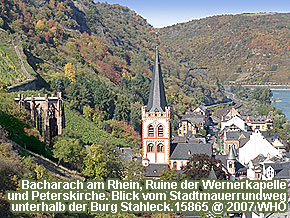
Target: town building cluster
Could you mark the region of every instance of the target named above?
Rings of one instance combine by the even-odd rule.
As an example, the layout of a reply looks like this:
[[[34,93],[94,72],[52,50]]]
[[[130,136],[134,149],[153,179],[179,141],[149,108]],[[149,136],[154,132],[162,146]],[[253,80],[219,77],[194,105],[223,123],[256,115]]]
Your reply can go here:
[[[146,169],[146,177],[160,179],[160,172],[166,168],[176,169],[176,172],[182,173],[182,167],[186,165],[191,157],[195,154],[206,154],[221,161],[223,169],[229,180],[238,180],[246,178],[257,180],[266,180],[276,178],[290,180],[290,156],[287,151],[287,142],[282,140],[273,130],[273,118],[269,116],[252,116],[248,109],[240,107],[230,107],[221,113],[220,125],[215,125],[211,117],[210,111],[204,106],[200,106],[186,112],[180,121],[177,134],[172,134],[172,112],[171,107],[167,105],[159,58],[158,51],[156,48],[156,55],[149,97],[148,105],[142,107],[142,162]],[[251,214],[244,214],[243,217],[264,217],[264,214],[258,214],[254,212]],[[216,178],[213,167],[208,177]],[[200,133],[204,130],[208,133],[210,129],[212,134],[206,135]]]
[[[225,172],[229,179],[240,179],[244,178],[259,179],[269,179],[282,176],[290,178],[290,164],[287,151],[286,153],[287,142],[282,140],[273,130],[273,118],[269,116],[252,116],[249,110],[241,107],[230,107],[221,114],[220,126],[216,126],[212,120],[210,112],[205,106],[199,106],[185,113],[179,123],[177,134],[172,134],[172,112],[171,107],[167,105],[158,52],[157,48],[155,62],[150,90],[148,105],[142,107],[142,162],[146,169],[146,177],[159,178],[160,173],[166,166],[180,172],[194,154],[206,154],[217,159],[221,160]],[[200,135],[201,130],[205,130],[206,134]],[[270,177],[269,172],[270,168],[272,173]],[[212,139],[215,133],[215,140]],[[215,130],[208,134],[211,130]]]

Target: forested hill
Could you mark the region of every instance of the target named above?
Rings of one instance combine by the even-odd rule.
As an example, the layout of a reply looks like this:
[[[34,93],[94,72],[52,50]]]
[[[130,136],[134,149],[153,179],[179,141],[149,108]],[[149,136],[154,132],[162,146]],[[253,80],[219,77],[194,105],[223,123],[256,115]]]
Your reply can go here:
[[[84,81],[92,81],[101,80],[117,97],[118,93],[131,103],[139,101],[141,105],[146,104],[153,65],[155,46],[160,42],[158,32],[146,20],[127,7],[105,3],[95,2],[88,0],[63,0],[59,1],[51,0],[47,1],[41,0],[2,0],[0,4],[0,31],[0,44],[16,45],[24,50],[25,57],[38,75],[46,81],[51,90],[55,90],[61,84],[68,88],[67,78],[71,84],[84,84]],[[184,112],[185,108],[191,108],[201,103],[210,104],[223,99],[223,95],[215,77],[207,77],[206,72],[198,72],[191,70],[191,66],[181,68],[170,58],[166,57],[164,49],[160,48],[161,60],[168,102],[180,113]],[[87,94],[78,94],[78,102],[88,102],[80,97]],[[1,82],[7,85],[12,85],[0,76]],[[87,86],[82,89],[77,90],[85,90]]]
[[[290,82],[290,39],[290,14],[286,13],[261,13],[257,14],[251,14],[229,15],[215,16],[166,27],[159,30],[161,37],[162,47],[166,52],[168,60],[176,61],[178,66],[187,65],[192,61],[199,67],[207,68],[210,73],[219,77],[220,79],[230,81],[246,81],[253,82],[258,81],[264,82],[268,81],[285,82]]]

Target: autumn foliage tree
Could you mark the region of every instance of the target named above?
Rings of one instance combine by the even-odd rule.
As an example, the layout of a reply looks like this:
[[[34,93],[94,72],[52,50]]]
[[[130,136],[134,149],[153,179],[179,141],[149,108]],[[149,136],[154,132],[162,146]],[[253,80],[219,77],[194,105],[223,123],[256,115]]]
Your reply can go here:
[[[65,77],[67,77],[70,81],[71,82],[76,82],[76,71],[74,65],[71,63],[67,63],[64,68],[65,73]]]
[[[222,164],[220,160],[215,159],[211,157],[206,154],[194,154],[189,160],[187,164],[182,169],[186,175],[188,179],[197,180],[204,178],[208,178],[211,168],[212,166],[214,170],[218,179],[225,179],[226,177],[225,173],[222,168]]]

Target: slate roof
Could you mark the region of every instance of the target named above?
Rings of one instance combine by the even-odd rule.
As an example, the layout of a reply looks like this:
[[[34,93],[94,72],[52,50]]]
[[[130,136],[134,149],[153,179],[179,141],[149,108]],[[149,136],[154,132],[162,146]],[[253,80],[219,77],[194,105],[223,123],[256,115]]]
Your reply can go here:
[[[279,139],[281,142],[280,137],[281,136],[277,134],[273,131],[261,131],[262,134],[268,142],[272,143],[277,139]]]
[[[169,165],[167,164],[149,164],[146,168],[145,166],[146,177],[158,177],[160,176],[160,172],[165,168],[169,168]]]
[[[217,155],[216,154],[215,159],[220,160],[221,160],[222,163],[225,168],[227,168],[227,163],[228,155]],[[236,171],[244,171],[248,169],[242,164],[238,161],[236,159],[235,164]]]
[[[241,136],[242,135],[246,136],[244,137],[247,138],[249,139],[251,134],[254,132],[250,131],[247,132],[243,131],[228,131],[230,132],[226,132],[226,136],[227,140],[239,140]]]
[[[290,167],[286,168],[284,168],[275,175],[275,178],[286,179],[290,179]]]
[[[188,143],[193,144],[206,144],[206,139],[204,138],[198,138],[194,137],[194,135],[190,137],[188,141]]]
[[[246,120],[250,120],[250,123],[258,124],[262,124],[267,122],[271,120],[273,120],[268,116],[243,116],[243,119]]]
[[[235,162],[235,167],[236,171],[246,171],[247,169],[245,166],[238,161]]]
[[[276,138],[280,139],[280,135],[271,130],[272,131],[260,131],[262,135],[266,138],[275,138],[276,140]]]
[[[205,115],[201,115],[192,113],[188,113],[188,114],[183,115],[182,120],[187,120],[192,123],[201,123],[205,122],[206,115],[205,117]]]
[[[173,144],[173,146],[170,146],[173,148],[170,157],[170,159],[188,159],[194,154],[208,154],[210,157],[212,154],[212,146],[209,144],[203,144],[181,143],[176,143],[178,144]]]
[[[148,112],[164,112],[167,104],[166,101],[164,86],[162,76],[160,64],[159,59],[158,48],[156,48],[155,64],[154,67],[153,71],[151,84],[148,102],[147,109]]]
[[[186,143],[187,142],[187,138],[184,136],[174,136],[176,137],[172,138],[172,143]]]
[[[277,178],[286,179],[290,179],[290,162],[279,163],[275,162],[277,163],[265,163],[265,168],[268,168],[270,165],[275,171],[276,175],[273,177]]]
[[[211,170],[208,177],[210,179],[217,179],[217,177],[213,168],[212,166],[211,169]]]
[[[216,154],[215,159],[217,159],[221,160],[222,163],[225,168],[227,165],[227,159],[228,155],[217,155]]]
[[[260,164],[260,162],[262,162],[267,158],[263,155],[261,154],[260,153],[257,157],[252,160],[253,165],[256,166]]]
[[[243,138],[239,140],[240,144],[239,143],[239,148],[243,147],[249,140],[249,138]]]
[[[117,146],[116,151],[120,154],[122,161],[131,161],[129,160],[133,159],[134,155],[134,153],[132,149],[128,147],[118,148]]]

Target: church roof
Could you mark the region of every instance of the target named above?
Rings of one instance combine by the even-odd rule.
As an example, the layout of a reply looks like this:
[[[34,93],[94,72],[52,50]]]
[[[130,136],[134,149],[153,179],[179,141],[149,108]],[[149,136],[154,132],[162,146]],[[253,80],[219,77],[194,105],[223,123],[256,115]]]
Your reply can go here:
[[[212,166],[211,169],[211,170],[208,177],[210,179],[217,179],[217,177],[213,168]]]
[[[212,155],[212,149],[210,144],[205,144],[197,143],[199,144],[187,143],[179,143],[174,146],[174,144],[172,144],[173,150],[174,149],[171,154],[170,159],[178,159],[187,160],[194,154],[206,154],[210,156]]]
[[[166,104],[167,106],[165,94],[164,87],[161,70],[159,59],[158,48],[156,48],[156,54],[155,61],[152,78],[149,97],[147,108],[147,111],[150,112],[164,112],[165,110]]]

